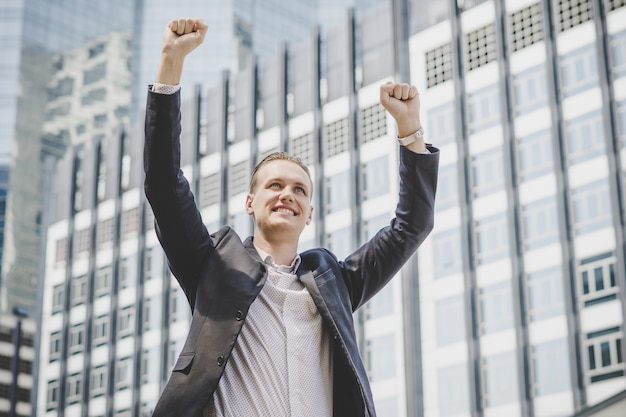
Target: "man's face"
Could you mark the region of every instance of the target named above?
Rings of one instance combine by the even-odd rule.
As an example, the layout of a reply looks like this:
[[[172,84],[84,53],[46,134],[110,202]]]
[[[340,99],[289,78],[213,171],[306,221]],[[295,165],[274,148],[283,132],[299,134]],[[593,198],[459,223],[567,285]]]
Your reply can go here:
[[[264,234],[266,239],[275,238],[298,238],[304,227],[311,222],[313,208],[311,201],[312,185],[309,177],[305,171],[295,163],[285,160],[274,160],[261,167],[256,175],[256,185],[252,193],[246,197],[246,211],[253,216],[257,230]]]

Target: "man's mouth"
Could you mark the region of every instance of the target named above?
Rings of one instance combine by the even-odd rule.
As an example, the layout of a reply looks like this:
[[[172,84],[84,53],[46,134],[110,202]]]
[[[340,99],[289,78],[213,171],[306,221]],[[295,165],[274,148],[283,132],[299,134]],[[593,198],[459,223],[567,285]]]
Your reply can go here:
[[[290,209],[281,207],[279,208],[274,209],[275,212],[281,213],[285,213],[290,214],[294,216],[296,215],[294,211]]]

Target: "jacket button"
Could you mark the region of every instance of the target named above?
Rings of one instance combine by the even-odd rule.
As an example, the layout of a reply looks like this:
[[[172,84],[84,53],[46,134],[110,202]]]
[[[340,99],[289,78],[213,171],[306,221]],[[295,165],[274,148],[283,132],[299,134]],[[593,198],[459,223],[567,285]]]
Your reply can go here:
[[[237,321],[241,321],[243,319],[243,315],[242,311],[238,310],[236,313],[236,317],[235,315]]]
[[[221,356],[217,358],[217,364],[218,366],[222,366],[224,363],[224,358],[225,357]]]

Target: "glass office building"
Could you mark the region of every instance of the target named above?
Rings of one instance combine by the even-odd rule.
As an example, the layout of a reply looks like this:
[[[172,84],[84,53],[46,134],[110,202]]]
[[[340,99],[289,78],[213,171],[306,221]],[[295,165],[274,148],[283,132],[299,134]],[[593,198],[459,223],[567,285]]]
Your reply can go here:
[[[77,47],[96,36],[104,34],[118,26],[127,28],[130,24],[127,2],[118,0],[96,4],[86,1],[61,1],[24,0],[15,2],[3,2],[0,6],[0,21],[4,29],[0,35],[0,45],[4,56],[0,64],[0,108],[2,112],[0,123],[0,204],[1,231],[0,310],[9,311],[16,305],[27,308],[35,313],[37,309],[37,291],[40,261],[40,230],[42,211],[42,153],[46,152],[41,137],[42,126],[46,118],[46,104],[49,92],[47,86],[50,74],[54,72],[51,57],[60,51]]]

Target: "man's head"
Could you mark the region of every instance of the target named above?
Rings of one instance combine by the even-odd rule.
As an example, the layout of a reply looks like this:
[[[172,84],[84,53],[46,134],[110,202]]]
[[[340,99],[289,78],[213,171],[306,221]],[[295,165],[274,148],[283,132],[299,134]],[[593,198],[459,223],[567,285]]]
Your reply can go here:
[[[286,152],[273,152],[265,157],[256,165],[251,174],[250,186],[249,187],[249,192],[253,193],[255,188],[257,184],[257,174],[260,169],[264,166],[274,161],[281,160],[292,162],[298,165],[307,175],[311,184],[311,198],[312,196],[312,181],[308,167],[304,164],[300,158],[292,156]]]
[[[274,238],[279,239],[287,238],[297,240],[305,225],[309,224],[312,217],[313,208],[311,201],[313,190],[313,183],[307,166],[298,158],[293,157],[284,152],[276,152],[267,156],[254,168],[251,177],[249,194],[246,199],[246,211],[253,216],[255,223],[255,236],[257,232],[264,234],[266,239]]]

